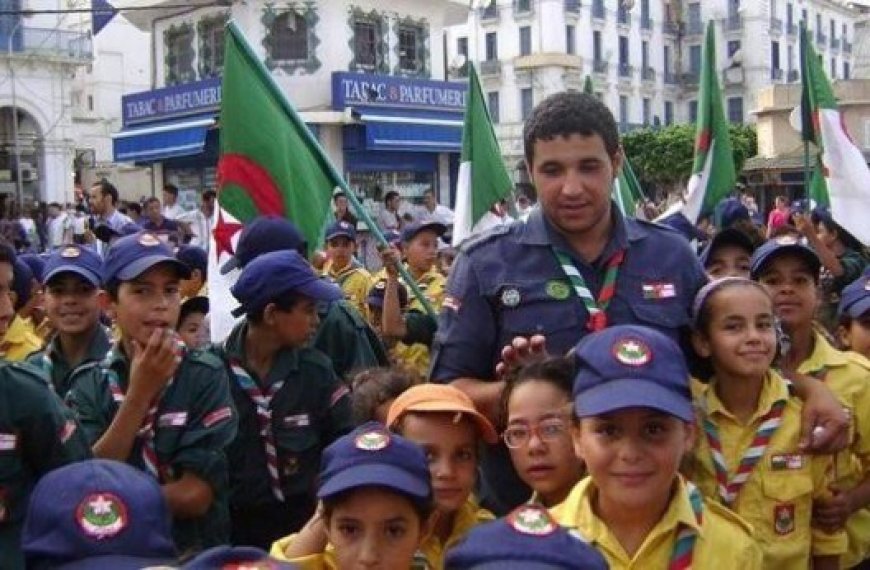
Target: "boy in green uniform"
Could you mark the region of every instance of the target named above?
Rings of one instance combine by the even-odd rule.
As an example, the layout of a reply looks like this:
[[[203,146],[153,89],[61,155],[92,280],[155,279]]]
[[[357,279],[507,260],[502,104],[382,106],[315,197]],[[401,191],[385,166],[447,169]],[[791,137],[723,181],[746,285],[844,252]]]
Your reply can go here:
[[[219,350],[227,361],[231,376],[231,391],[239,416],[239,433],[227,450],[229,460],[233,543],[268,548],[274,540],[302,527],[314,511],[316,480],[322,450],[336,439],[352,429],[349,390],[336,375],[328,358],[318,350],[306,346],[318,328],[317,303],[337,301],[345,296],[339,287],[318,277],[304,258],[297,251],[276,251],[259,256],[246,266],[231,292],[241,305],[233,314],[247,317],[236,326]]]
[[[82,432],[74,421],[65,415],[63,405],[48,386],[48,380],[31,366],[0,361],[0,568],[15,570],[24,569],[24,561],[20,546],[20,533],[31,492],[39,478],[56,467],[89,457],[90,453]],[[0,335],[5,333],[14,314],[10,294],[15,253],[9,246],[0,243]]]
[[[97,457],[124,461],[150,473],[160,482],[174,519],[173,534],[180,553],[187,554],[226,542],[229,538],[227,466],[223,448],[235,438],[237,423],[223,363],[211,353],[185,350],[173,330],[180,308],[179,280],[189,275],[189,268],[175,259],[169,247],[148,231],[120,238],[107,252],[102,269],[109,304],[122,338],[103,361],[77,370],[67,400],[74,409]]]
[[[29,355],[26,361],[43,369],[50,377],[55,390],[63,399],[71,387],[70,380],[75,369],[86,363],[103,359],[111,347],[109,332],[100,324],[101,302],[101,280],[100,271],[102,260],[94,250],[78,245],[69,245],[53,252],[46,263],[43,276],[46,313],[56,334],[49,340],[45,348]]]

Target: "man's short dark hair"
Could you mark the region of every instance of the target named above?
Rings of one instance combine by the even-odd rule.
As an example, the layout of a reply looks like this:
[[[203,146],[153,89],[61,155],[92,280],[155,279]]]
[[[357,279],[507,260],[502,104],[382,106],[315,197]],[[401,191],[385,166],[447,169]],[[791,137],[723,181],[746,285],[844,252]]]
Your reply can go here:
[[[210,190],[205,190],[202,194],[202,199],[205,200],[212,200],[216,198],[216,191],[214,190],[208,189]]]
[[[150,197],[145,200],[144,205],[146,207],[152,203],[156,201],[159,205],[160,201],[159,198],[155,197]]]
[[[172,194],[172,195],[177,197],[179,192],[178,188],[174,184],[168,183],[163,186],[163,191]]]
[[[525,123],[523,131],[524,153],[529,168],[533,163],[535,142],[542,140],[551,140],[557,137],[568,137],[574,134],[585,136],[599,135],[603,140],[606,152],[613,157],[619,150],[619,136],[616,123],[610,110],[594,95],[576,92],[562,92],[549,96],[537,105]]]
[[[106,179],[103,179],[93,185],[99,187],[102,196],[105,197],[107,194],[111,199],[111,203],[114,207],[118,203],[119,199],[119,194],[117,189]]]
[[[56,202],[50,202],[48,205],[49,208],[53,207],[58,209],[62,209],[63,208],[60,203]]]
[[[141,215],[142,211],[142,206],[138,202],[132,201],[131,202],[127,202],[126,205],[128,211],[136,212],[137,215]]]
[[[346,198],[346,194],[343,192],[337,192],[332,196],[333,202],[337,202],[339,198]]]

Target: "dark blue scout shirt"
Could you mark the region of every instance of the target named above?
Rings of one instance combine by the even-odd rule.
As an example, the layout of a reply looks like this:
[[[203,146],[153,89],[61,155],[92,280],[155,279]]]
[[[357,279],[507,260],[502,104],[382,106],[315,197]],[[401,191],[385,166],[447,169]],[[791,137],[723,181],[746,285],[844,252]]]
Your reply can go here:
[[[328,356],[337,375],[349,384],[352,373],[367,368],[389,365],[389,358],[380,338],[356,309],[346,300],[331,302],[320,302],[317,307],[320,323],[311,345]]]
[[[608,324],[634,324],[651,326],[678,340],[680,333],[690,322],[691,307],[695,294],[706,281],[706,274],[685,239],[676,232],[653,223],[623,217],[616,206],[612,205],[613,233],[600,258],[591,265],[576,256],[560,234],[552,228],[540,209],[534,210],[526,223],[516,223],[464,243],[451,271],[434,344],[431,375],[433,381],[447,382],[460,377],[491,379],[502,348],[515,336],[546,335],[548,352],[563,355],[590,331],[586,326],[588,314],[583,302],[578,298],[554,255],[551,244],[570,254],[596,299],[603,281],[607,260],[619,249],[627,248],[625,259],[619,268],[615,295],[607,310]],[[499,510],[509,509],[528,499],[528,489],[516,478],[505,449],[500,446],[495,466],[484,457],[484,486],[496,491],[496,502],[488,505]]]
[[[239,361],[251,377],[262,387],[284,380],[284,384],[273,398],[271,404],[272,427],[278,454],[278,467],[287,509],[306,513],[303,522],[312,514],[316,503],[315,494],[322,450],[336,439],[352,430],[349,390],[336,375],[329,359],[321,352],[312,348],[284,349],[277,354],[267,378],[261,379],[245,366],[244,341],[248,327],[247,321],[241,321],[232,331],[222,347],[216,348],[223,356],[228,366],[231,361]],[[271,490],[264,448],[255,405],[229,369],[232,396],[239,414],[239,428],[237,437],[227,449],[230,468],[230,501],[233,508],[252,509],[262,505],[279,504]]]
[[[100,325],[94,328],[84,360],[73,369],[63,356],[57,334],[51,338],[45,348],[28,355],[27,362],[41,369],[49,375],[53,386],[56,392],[61,398],[65,398],[71,387],[71,382],[73,374],[80,366],[103,359],[111,347],[110,331]]]
[[[46,376],[29,364],[0,361],[0,567],[4,570],[24,569],[24,560],[20,547],[20,533],[31,493],[39,478],[49,471],[65,464],[90,458],[91,451],[83,431],[70,416],[60,400],[51,390]]]
[[[223,362],[212,353],[192,350],[186,353],[171,383],[162,394],[158,408],[154,442],[161,472],[160,483],[165,484],[177,479],[185,471],[190,471],[211,485],[214,495],[212,505],[203,517],[173,520],[173,536],[180,553],[192,552],[227,543],[229,539],[228,482],[227,464],[224,448],[235,438],[238,421],[229,391],[229,383]],[[106,432],[119,408],[112,397],[108,375],[109,369],[117,373],[122,390],[126,393],[129,379],[129,359],[116,348],[107,359],[79,368],[74,374],[67,402],[73,409],[92,446]],[[147,472],[142,457],[141,440],[137,439],[126,462]]]

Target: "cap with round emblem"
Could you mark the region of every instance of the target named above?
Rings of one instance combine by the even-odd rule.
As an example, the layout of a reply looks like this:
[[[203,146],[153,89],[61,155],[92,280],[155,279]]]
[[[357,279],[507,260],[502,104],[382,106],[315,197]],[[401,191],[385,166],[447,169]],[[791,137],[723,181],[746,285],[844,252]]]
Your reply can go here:
[[[180,278],[189,278],[191,269],[184,263],[177,260],[171,248],[160,240],[154,233],[143,231],[119,238],[109,249],[103,262],[102,269],[104,282],[108,283],[115,280],[126,281],[134,279],[157,264],[165,263],[177,270]]]

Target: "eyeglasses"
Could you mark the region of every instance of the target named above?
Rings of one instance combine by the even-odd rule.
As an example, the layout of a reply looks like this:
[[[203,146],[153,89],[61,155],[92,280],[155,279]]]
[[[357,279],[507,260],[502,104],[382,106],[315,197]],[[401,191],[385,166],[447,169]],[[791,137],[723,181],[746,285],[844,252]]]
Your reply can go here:
[[[508,427],[503,434],[503,439],[508,448],[517,449],[526,446],[529,442],[533,433],[537,435],[539,439],[546,442],[556,440],[564,436],[567,431],[567,425],[562,419],[548,419],[531,426],[520,425]]]

